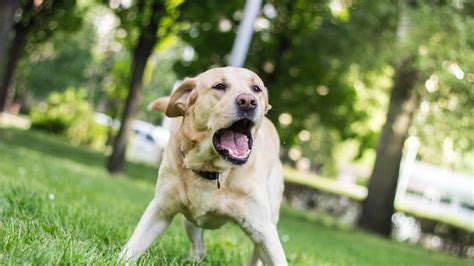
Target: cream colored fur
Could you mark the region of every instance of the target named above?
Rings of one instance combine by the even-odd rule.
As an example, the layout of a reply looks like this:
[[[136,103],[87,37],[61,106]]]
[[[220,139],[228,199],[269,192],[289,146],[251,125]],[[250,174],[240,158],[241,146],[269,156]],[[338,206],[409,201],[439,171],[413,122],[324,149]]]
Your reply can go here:
[[[260,78],[248,69],[227,67],[211,69],[194,78],[186,78],[170,97],[160,98],[151,103],[149,108],[165,112],[168,116],[173,117],[170,142],[165,150],[157,182],[155,196],[147,208],[130,239],[119,256],[126,261],[135,259],[150,246],[155,238],[166,229],[173,217],[178,213],[184,214],[183,222],[185,231],[192,243],[191,255],[198,261],[203,259],[206,251],[203,240],[203,229],[215,229],[227,222],[232,222],[241,227],[255,245],[250,264],[287,265],[286,259],[277,231],[277,225],[283,189],[282,165],[279,159],[279,138],[274,126],[264,115],[271,108],[268,102],[268,92]],[[238,166],[223,160],[215,150],[212,143],[212,136],[219,129],[229,127],[237,118],[235,98],[242,93],[253,94],[258,100],[255,119],[255,125],[252,130],[253,146],[249,159],[245,164]],[[221,188],[217,189],[215,181],[208,180],[196,174],[193,170],[222,172]],[[228,86],[225,91],[219,91],[212,88],[216,83],[224,83]],[[252,85],[258,85],[263,91],[257,92],[252,90]]]

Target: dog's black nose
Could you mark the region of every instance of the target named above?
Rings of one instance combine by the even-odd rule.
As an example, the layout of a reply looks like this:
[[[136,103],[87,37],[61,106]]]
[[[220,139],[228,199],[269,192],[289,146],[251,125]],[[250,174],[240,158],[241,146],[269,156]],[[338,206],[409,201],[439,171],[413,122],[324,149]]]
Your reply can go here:
[[[248,112],[248,111],[252,111],[256,108],[258,103],[257,99],[254,95],[246,93],[242,94],[240,94],[236,99],[236,103],[240,110]]]

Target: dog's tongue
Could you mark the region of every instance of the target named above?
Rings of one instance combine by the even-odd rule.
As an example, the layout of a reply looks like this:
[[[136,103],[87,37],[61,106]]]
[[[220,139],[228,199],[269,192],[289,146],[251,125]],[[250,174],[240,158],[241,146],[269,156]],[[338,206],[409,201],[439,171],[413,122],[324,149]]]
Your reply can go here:
[[[231,130],[225,130],[220,136],[220,144],[221,148],[228,149],[232,156],[242,157],[247,156],[248,151],[249,149],[248,142],[248,138],[246,134],[238,132],[235,132]]]

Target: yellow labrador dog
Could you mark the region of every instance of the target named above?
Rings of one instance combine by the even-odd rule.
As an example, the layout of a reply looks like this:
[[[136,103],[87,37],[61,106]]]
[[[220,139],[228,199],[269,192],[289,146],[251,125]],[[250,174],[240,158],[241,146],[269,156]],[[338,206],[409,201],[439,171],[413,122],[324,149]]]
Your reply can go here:
[[[247,234],[254,244],[254,249],[250,264],[284,265],[288,264],[276,229],[284,184],[281,163],[279,159],[279,138],[273,124],[264,116],[271,107],[268,101],[268,92],[260,78],[253,72],[243,68],[226,67],[211,69],[193,78],[186,78],[169,97],[159,98],[150,104],[150,108],[163,111],[168,117],[172,117],[171,138],[165,151],[157,182],[155,196],[146,209],[133,234],[121,252],[120,257],[126,261],[134,260],[151,245],[155,238],[166,229],[175,214],[182,212],[184,229],[192,244],[191,255],[197,262],[203,259],[206,251],[203,239],[203,229],[215,229],[230,221],[238,225]]]

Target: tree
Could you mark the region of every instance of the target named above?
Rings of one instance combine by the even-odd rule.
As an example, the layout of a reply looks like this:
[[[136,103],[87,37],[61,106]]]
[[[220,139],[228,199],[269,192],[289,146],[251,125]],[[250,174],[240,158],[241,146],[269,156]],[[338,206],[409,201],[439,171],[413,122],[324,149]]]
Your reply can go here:
[[[414,113],[418,105],[418,97],[415,89],[418,75],[417,70],[414,66],[413,58],[409,57],[403,59],[396,68],[396,72],[386,120],[377,147],[376,158],[368,187],[368,196],[364,201],[359,225],[363,228],[385,236],[390,236],[392,227],[391,218],[394,212],[394,201],[403,149],[405,141],[408,136],[408,131],[411,125]]]
[[[369,231],[385,236],[390,236],[392,225],[391,218],[394,211],[394,200],[396,191],[403,148],[405,141],[409,134],[409,130],[412,125],[414,114],[418,107],[420,98],[423,94],[423,86],[429,91],[442,84],[438,84],[438,76],[433,71],[444,73],[439,75],[453,74],[459,79],[463,78],[462,69],[447,71],[438,69],[444,64],[442,60],[451,61],[450,66],[454,65],[451,60],[456,60],[465,66],[470,64],[473,43],[467,38],[469,30],[464,26],[472,24],[472,18],[466,15],[473,6],[455,7],[443,1],[434,2],[402,0],[400,4],[398,30],[398,43],[397,54],[400,58],[395,68],[395,72],[386,121],[381,133],[377,147],[377,152],[372,174],[368,186],[368,195],[363,203],[362,212],[359,222],[359,226]],[[453,89],[448,85],[444,83],[444,97],[462,97],[469,100],[460,100],[467,109],[461,108],[463,113],[473,107],[467,103],[472,102],[472,94],[468,84],[457,84],[457,89]],[[439,21],[440,14],[453,19],[449,21]],[[417,16],[417,22],[411,21],[411,16]],[[456,120],[458,124],[464,120]]]
[[[29,44],[34,46],[50,37],[55,31],[62,30],[71,31],[80,28],[81,17],[76,8],[76,0],[53,0],[35,1],[29,0],[27,1],[22,1],[19,14],[21,14],[14,26],[15,35],[9,46],[8,58],[3,75],[1,78],[0,97],[0,110],[5,110],[8,106],[13,97],[14,89],[12,82],[14,76],[17,63],[23,52],[26,45]]]
[[[133,50],[132,62],[130,72],[129,88],[124,110],[122,116],[120,129],[114,141],[112,153],[108,161],[107,166],[108,171],[113,174],[118,174],[122,172],[124,167],[126,148],[132,120],[136,114],[139,101],[143,88],[143,75],[148,59],[152,53],[157,43],[162,40],[172,32],[177,14],[177,7],[182,3],[179,1],[166,1],[166,3],[160,0],[151,0],[149,1],[139,1],[133,10],[122,9],[118,9],[117,13],[122,22],[124,27],[128,27],[128,32],[131,33],[133,28],[138,27],[139,35],[135,46]],[[138,25],[134,23],[126,23],[127,19],[129,21],[128,15],[131,11],[137,19]]]
[[[0,11],[0,77],[2,76],[4,64],[5,64],[4,60],[7,56],[8,43],[14,20],[15,12],[20,3],[20,0],[8,0],[4,1],[2,9]]]
[[[386,121],[382,130],[377,146],[376,158],[368,187],[368,196],[364,201],[359,225],[363,228],[388,237],[391,233],[391,218],[394,212],[394,201],[399,173],[400,164],[403,148],[414,113],[417,107],[417,93],[415,89],[418,75],[414,62],[416,58],[411,52],[402,58],[396,67]],[[408,7],[404,0],[400,2],[398,30],[398,41],[400,46],[404,44],[408,41],[410,31],[411,23]]]

